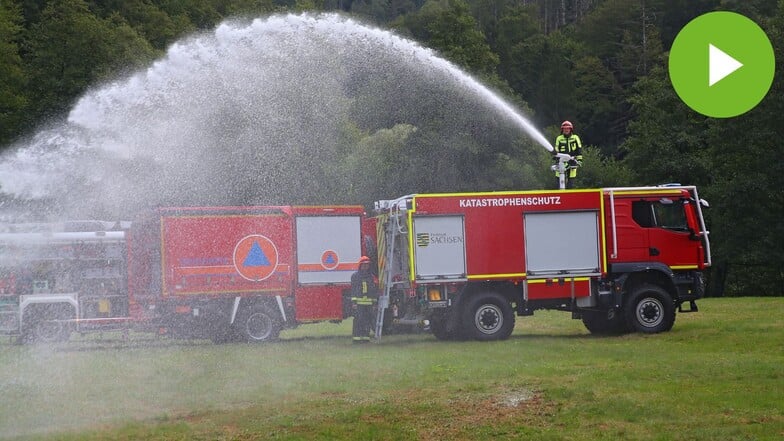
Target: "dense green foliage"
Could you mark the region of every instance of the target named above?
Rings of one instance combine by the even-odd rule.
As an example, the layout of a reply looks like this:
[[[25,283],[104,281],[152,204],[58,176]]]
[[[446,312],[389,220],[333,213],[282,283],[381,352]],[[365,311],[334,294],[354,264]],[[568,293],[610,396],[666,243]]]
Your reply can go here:
[[[589,148],[580,186],[639,185],[675,182],[697,185],[713,206],[709,214],[719,284],[729,294],[781,294],[784,283],[784,228],[777,218],[784,198],[782,164],[777,157],[784,95],[778,79],[762,104],[745,115],[729,120],[708,119],[688,109],[674,93],[667,75],[667,51],[680,28],[697,15],[716,10],[732,10],[750,16],[770,35],[778,60],[784,60],[784,3],[771,0],[186,0],[3,0],[0,4],[0,145],[5,147],[55,116],[62,115],[88,87],[154,61],[179,37],[212,27],[226,17],[263,15],[273,12],[316,10],[344,11],[416,40],[433,49],[493,87],[527,113],[552,138],[560,121],[571,119]],[[362,114],[346,124],[341,157],[336,163],[313,168],[314,176],[338,177],[349,175],[339,202],[355,201],[365,203],[380,195],[387,197],[407,192],[538,188],[552,185],[543,149],[495,133],[509,128],[466,124],[472,136],[428,130],[439,117],[436,111],[409,119],[369,125]],[[373,86],[357,92],[356,101],[375,100]],[[378,179],[401,168],[408,171],[406,180]],[[422,147],[439,144],[437,162]],[[349,173],[363,164],[375,164],[370,172]],[[317,197],[331,203],[329,185]],[[366,189],[381,182],[385,185],[369,195]],[[434,102],[433,109],[446,104]]]

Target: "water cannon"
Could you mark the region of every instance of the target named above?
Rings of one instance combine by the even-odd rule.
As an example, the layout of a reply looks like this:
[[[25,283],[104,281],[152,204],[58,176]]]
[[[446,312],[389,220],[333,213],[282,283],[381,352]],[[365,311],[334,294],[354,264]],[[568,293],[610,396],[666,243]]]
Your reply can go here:
[[[569,154],[563,153],[554,153],[553,156],[557,161],[557,163],[551,166],[551,170],[556,171],[559,177],[559,189],[564,190],[566,187],[566,173],[571,169],[576,167],[576,165],[569,165],[575,163],[575,158]]]
[[[415,195],[411,194],[392,200],[380,200],[374,202],[374,208],[376,212],[381,213],[388,211],[390,212],[395,211],[403,211],[411,209],[411,198]]]
[[[558,162],[567,162],[574,159],[571,155],[564,153],[555,153],[552,155],[560,161]]]

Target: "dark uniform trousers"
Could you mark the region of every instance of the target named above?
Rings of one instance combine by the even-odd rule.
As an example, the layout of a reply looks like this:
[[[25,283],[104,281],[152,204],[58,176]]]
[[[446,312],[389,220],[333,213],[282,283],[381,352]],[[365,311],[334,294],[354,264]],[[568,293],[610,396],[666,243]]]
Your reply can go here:
[[[368,280],[355,280],[352,287],[352,301],[356,306],[353,324],[353,342],[370,341],[370,336],[374,329],[374,306],[377,301],[377,290],[374,282],[372,278]]]

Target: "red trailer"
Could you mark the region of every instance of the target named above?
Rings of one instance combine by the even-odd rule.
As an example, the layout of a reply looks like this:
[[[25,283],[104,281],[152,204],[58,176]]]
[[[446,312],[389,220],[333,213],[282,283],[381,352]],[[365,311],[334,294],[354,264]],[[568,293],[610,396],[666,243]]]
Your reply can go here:
[[[100,223],[100,231],[12,232],[0,234],[0,254],[5,256],[0,285],[8,285],[13,278],[14,287],[0,297],[0,315],[5,332],[17,333],[29,340],[64,340],[72,332],[117,329],[146,330],[184,338],[210,338],[217,342],[236,340],[264,341],[276,338],[282,329],[304,323],[328,320],[339,321],[346,317],[343,294],[362,254],[364,239],[375,235],[360,206],[308,207],[266,207],[162,208],[134,222],[116,226]]]
[[[531,315],[535,309],[557,309],[571,311],[592,332],[661,332],[672,328],[676,310],[696,311],[696,302],[704,290],[702,271],[710,265],[709,242],[696,187],[612,188],[586,190],[442,194],[418,194],[375,204],[379,210],[379,234],[384,294],[381,304],[389,307],[379,314],[378,334],[383,323],[427,323],[438,338],[506,339],[514,328],[514,315]]]

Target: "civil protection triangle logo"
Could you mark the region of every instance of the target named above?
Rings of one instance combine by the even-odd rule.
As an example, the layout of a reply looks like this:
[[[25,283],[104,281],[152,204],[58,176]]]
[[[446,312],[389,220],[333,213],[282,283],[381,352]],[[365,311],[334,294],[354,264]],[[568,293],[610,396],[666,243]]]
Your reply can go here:
[[[236,271],[246,280],[258,282],[269,278],[275,271],[278,266],[278,261],[279,257],[277,248],[272,240],[265,236],[261,235],[249,235],[240,240],[235,247],[233,255],[233,261]]]

